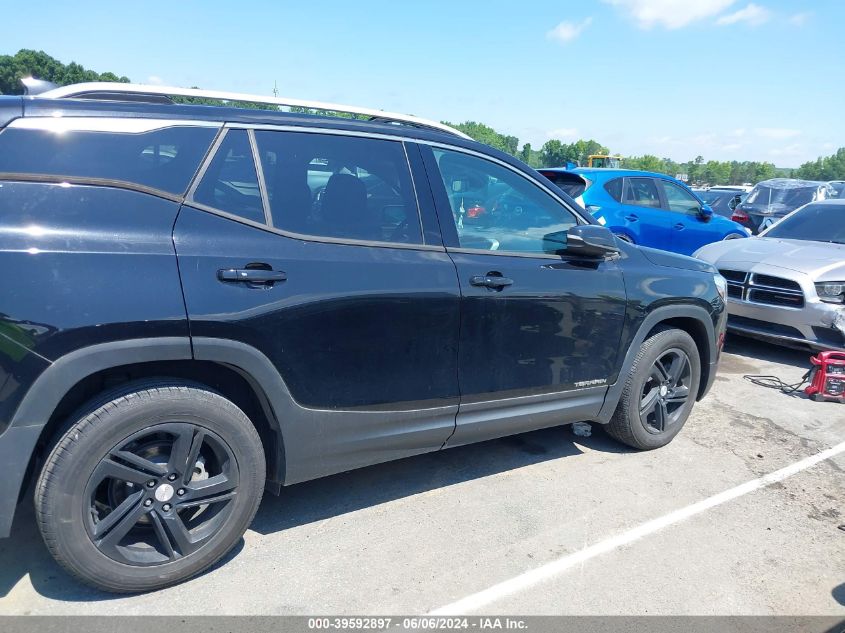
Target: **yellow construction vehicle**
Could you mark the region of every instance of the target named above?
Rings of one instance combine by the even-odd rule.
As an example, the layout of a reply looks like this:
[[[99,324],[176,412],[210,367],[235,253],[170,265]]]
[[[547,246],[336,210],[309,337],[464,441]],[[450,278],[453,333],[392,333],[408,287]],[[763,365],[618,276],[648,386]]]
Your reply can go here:
[[[596,155],[588,155],[588,167],[593,168],[621,168],[622,157],[618,155],[614,156],[602,154]]]

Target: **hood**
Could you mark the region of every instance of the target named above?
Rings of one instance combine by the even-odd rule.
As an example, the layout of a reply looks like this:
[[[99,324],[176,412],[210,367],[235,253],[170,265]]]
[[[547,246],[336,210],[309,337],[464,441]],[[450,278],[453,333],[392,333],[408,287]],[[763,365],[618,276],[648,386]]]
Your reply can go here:
[[[640,246],[635,246],[652,264],[661,266],[686,270],[715,273],[716,271],[710,263],[691,257],[661,250]]]
[[[845,277],[845,245],[798,240],[760,237],[719,242],[704,246],[695,253],[696,257],[713,264],[718,268],[734,268],[742,270],[750,270],[756,263],[807,274],[816,279],[842,281]]]

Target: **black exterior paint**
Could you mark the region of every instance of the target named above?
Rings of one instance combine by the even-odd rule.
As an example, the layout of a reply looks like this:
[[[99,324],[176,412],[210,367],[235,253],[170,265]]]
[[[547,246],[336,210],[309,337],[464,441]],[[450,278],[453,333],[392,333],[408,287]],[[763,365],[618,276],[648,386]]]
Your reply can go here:
[[[548,181],[509,156],[473,142],[434,132],[380,123],[213,107],[0,98],[0,126],[23,111],[28,116],[93,116],[159,118],[284,125],[404,137],[421,216],[425,247],[409,247],[303,239],[184,204],[180,196],[139,189],[131,182],[27,182],[38,178],[0,179],[0,401],[0,456],[14,455],[15,472],[0,489],[0,536],[6,535],[27,463],[55,404],[79,379],[108,367],[155,360],[194,359],[230,365],[245,374],[268,401],[280,433],[286,484],[393,458],[578,419],[606,421],[637,345],[661,319],[680,319],[701,327],[703,358],[711,369],[699,396],[711,385],[726,313],[713,282],[712,267],[688,258],[621,244],[618,258],[589,262],[550,256],[524,257],[455,250],[454,229],[444,219],[427,142],[489,155],[547,188]],[[260,263],[287,276],[266,288],[218,279],[218,270],[247,268]],[[500,291],[468,285],[468,277],[498,271],[516,283]]]
[[[458,404],[456,379],[459,294],[453,264],[444,252],[424,250],[303,241],[243,224],[186,206],[180,214],[174,233],[192,336],[239,340],[261,351],[274,363],[298,404],[317,409],[413,409]],[[265,287],[219,281],[217,273],[221,269],[242,268],[259,263],[286,273],[287,280]]]

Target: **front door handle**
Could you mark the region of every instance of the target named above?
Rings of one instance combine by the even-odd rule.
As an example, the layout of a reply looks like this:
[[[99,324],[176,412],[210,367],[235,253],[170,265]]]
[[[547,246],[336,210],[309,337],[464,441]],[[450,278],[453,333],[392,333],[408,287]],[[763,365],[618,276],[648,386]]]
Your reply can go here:
[[[283,281],[287,279],[286,273],[282,271],[269,270],[260,268],[248,268],[246,269],[222,269],[217,272],[218,279],[222,281],[258,284],[266,284]]]
[[[673,228],[676,230],[682,230],[685,228],[685,224],[681,223],[676,223]]]
[[[638,221],[638,216],[634,214],[629,214],[624,217],[624,219],[630,222],[633,222]]]
[[[484,276],[479,275],[471,277],[470,282],[471,285],[476,286],[485,287],[498,290],[513,284],[513,280],[508,278],[503,277],[499,275],[488,274]]]

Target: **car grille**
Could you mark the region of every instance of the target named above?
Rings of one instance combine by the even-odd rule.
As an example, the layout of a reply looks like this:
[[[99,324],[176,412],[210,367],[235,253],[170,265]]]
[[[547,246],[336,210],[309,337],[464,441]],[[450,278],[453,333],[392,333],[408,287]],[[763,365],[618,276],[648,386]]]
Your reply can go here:
[[[804,296],[799,283],[793,280],[762,274],[724,269],[720,269],[720,273],[728,281],[728,296],[733,299],[742,300],[753,303],[783,307],[802,308],[805,304]]]
[[[804,339],[802,333],[798,330],[790,326],[734,315],[729,315],[728,320],[728,326],[742,330],[750,330],[768,334],[800,339]]]

